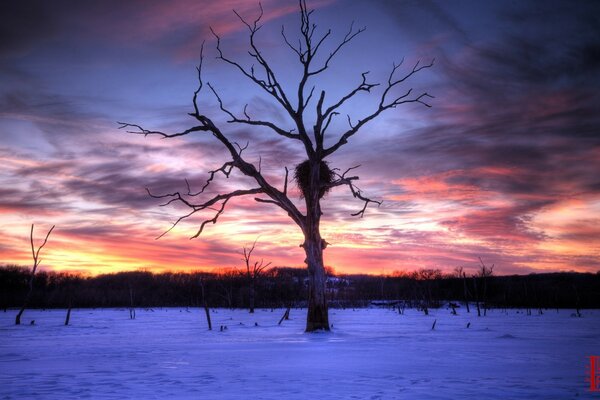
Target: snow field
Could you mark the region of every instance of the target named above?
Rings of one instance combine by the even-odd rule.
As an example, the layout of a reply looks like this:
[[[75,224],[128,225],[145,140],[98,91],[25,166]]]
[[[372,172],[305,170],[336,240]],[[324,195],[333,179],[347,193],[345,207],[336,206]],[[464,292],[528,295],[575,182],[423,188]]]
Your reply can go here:
[[[459,309],[457,317],[445,309],[432,310],[428,316],[409,308],[403,316],[390,309],[330,309],[331,333],[303,333],[306,310],[291,309],[290,320],[276,325],[285,310],[257,310],[254,315],[242,310],[212,309],[213,331],[208,331],[203,309],[154,308],[137,310],[137,318],[130,321],[128,309],[77,309],[72,312],[70,326],[63,326],[66,310],[26,310],[21,327],[13,325],[16,311],[0,312],[0,399],[381,399],[600,399],[600,393],[589,392],[589,383],[585,382],[589,355],[600,355],[600,310],[583,310],[583,318],[573,318],[570,310],[546,310],[543,315],[526,316],[522,310],[490,310],[485,318]],[[228,327],[221,333],[220,325]]]

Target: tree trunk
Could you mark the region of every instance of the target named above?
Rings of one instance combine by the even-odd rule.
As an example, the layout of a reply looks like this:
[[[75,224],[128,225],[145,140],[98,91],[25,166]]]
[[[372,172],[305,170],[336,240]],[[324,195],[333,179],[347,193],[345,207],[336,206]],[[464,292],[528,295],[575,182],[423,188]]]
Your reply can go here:
[[[68,326],[70,321],[71,311],[71,301],[69,301],[68,309],[67,312],[64,324],[66,326]]]
[[[328,310],[326,296],[326,274],[323,261],[323,253],[324,243],[317,232],[305,241],[304,246],[306,254],[306,262],[308,266],[309,290],[308,308],[306,328],[306,332],[310,332],[318,330],[330,330],[328,319]]]
[[[210,315],[210,311],[206,302],[205,300],[203,305],[206,316],[208,327],[208,331],[212,330],[212,324]]]
[[[29,278],[28,287],[28,291],[22,306],[16,316],[15,321],[15,325],[20,325],[21,323],[21,317],[28,305],[31,295],[33,291],[33,282],[35,274],[35,270],[34,272],[33,270]]]
[[[27,305],[27,301],[26,300],[16,316],[15,320],[15,324],[18,325],[20,325],[21,321],[21,317]],[[29,297],[28,295],[27,297]]]

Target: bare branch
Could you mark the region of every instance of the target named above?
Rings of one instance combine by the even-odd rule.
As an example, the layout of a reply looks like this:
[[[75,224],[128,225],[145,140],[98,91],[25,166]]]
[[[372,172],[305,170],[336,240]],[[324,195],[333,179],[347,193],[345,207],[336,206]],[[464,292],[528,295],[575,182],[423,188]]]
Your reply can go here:
[[[353,39],[360,34],[366,30],[366,26],[355,31],[354,30],[354,20],[350,26],[349,30],[343,39],[334,50],[330,53],[322,67],[308,73],[309,76],[313,76],[318,74],[324,71],[328,68],[331,61],[339,51]],[[330,33],[329,31],[321,40],[316,47],[313,53],[314,54],[324,40]]]
[[[394,78],[396,72],[403,62],[398,65],[394,64],[389,76],[386,88],[381,95],[377,109],[369,115],[363,118],[358,120],[356,124],[352,124],[349,115],[348,120],[350,127],[339,139],[336,143],[324,151],[325,156],[330,155],[336,151],[342,146],[347,143],[348,139],[357,133],[365,124],[379,116],[383,112],[389,109],[394,108],[400,105],[410,103],[418,103],[426,106],[431,107],[425,100],[434,97],[426,92],[411,98],[412,88],[403,94],[389,99],[389,95],[391,90],[398,85],[404,82],[415,74],[422,70],[433,66],[434,59],[428,64],[421,65],[418,61],[412,69],[412,70],[400,78]]]
[[[259,198],[258,198],[253,199],[257,202],[271,204],[273,204],[283,208],[281,204],[278,202],[274,200]]]
[[[286,195],[287,195],[288,179],[289,171],[286,165],[285,170],[285,174],[284,183],[283,194]]]
[[[210,184],[214,179],[215,175],[219,172],[222,172],[228,179],[234,167],[234,163],[230,161],[225,163],[219,168],[215,170],[209,171],[210,175],[206,182],[198,192],[192,193],[189,183],[186,178],[186,183],[188,190],[188,196],[197,196],[205,191],[205,190]],[[241,150],[240,153],[241,155]]]
[[[327,108],[324,113],[321,114],[321,109],[316,110],[323,120],[326,118],[337,109],[340,107],[347,101],[353,97],[358,93],[362,91],[366,92],[370,92],[372,88],[379,86],[379,84],[370,84],[366,82],[366,78],[370,71],[366,71],[361,74],[362,79],[361,83],[350,92],[339,100],[339,101]]]
[[[263,57],[261,52],[254,43],[254,36],[260,27],[250,27],[250,46],[252,50],[248,53],[259,63],[265,74],[265,79],[257,78],[253,66],[249,71],[239,63],[225,56],[222,50],[220,37],[212,28],[210,29],[217,41],[217,51],[219,55],[217,58],[237,68],[241,73],[252,81],[274,98],[292,117],[294,114],[294,110],[285,93],[280,85],[276,76],[267,61]],[[247,27],[250,24],[245,23]]]
[[[119,129],[123,129],[128,127],[132,127],[137,129],[137,131],[127,131],[127,133],[138,134],[146,136],[151,135],[156,135],[160,136],[164,138],[169,138],[181,136],[184,136],[190,133],[200,131],[208,131],[209,129],[205,126],[195,126],[180,132],[170,134],[159,131],[154,131],[145,129],[138,125],[129,123],[118,122],[116,123],[120,124]]]
[[[156,238],[157,239],[161,238],[177,226],[182,221],[188,218],[198,212],[209,208],[213,210],[213,206],[218,205],[218,209],[216,209],[216,214],[211,218],[203,221],[198,232],[189,239],[197,238],[202,232],[208,223],[216,223],[219,217],[224,211],[226,205],[231,198],[264,193],[263,188],[253,188],[255,189],[237,190],[224,194],[219,194],[204,202],[198,204],[192,203],[183,197],[180,192],[162,195],[153,195],[148,189],[148,192],[151,197],[160,199],[165,198],[170,198],[167,202],[161,205],[163,206],[178,202],[182,203],[192,210],[191,211],[177,219],[169,229]]]
[[[255,125],[267,126],[284,136],[299,139],[303,142],[306,152],[310,155],[314,153],[313,146],[304,126],[301,112],[304,102],[299,100],[298,110],[295,110],[279,82],[275,73],[268,62],[264,57],[255,42],[255,34],[261,27],[257,25],[251,26],[246,22],[246,26],[250,26],[250,33],[249,38],[251,50],[247,53],[255,59],[260,66],[264,74],[264,78],[259,78],[256,74],[253,65],[249,70],[243,67],[240,63],[225,56],[222,50],[219,36],[210,28],[217,41],[217,50],[219,54],[217,58],[235,67],[244,75],[265,91],[279,103],[295,123],[297,128],[297,135],[282,129],[274,129],[274,124],[264,121],[255,121],[241,120],[235,117],[232,113],[228,113],[232,119],[237,119],[237,122]]]
[[[291,44],[288,39],[285,33],[285,27],[286,26],[282,25],[281,32],[281,34],[286,44],[293,52],[297,54],[301,62],[305,59],[302,52]]]
[[[198,66],[196,68],[198,75],[198,86],[196,90],[194,91],[193,98],[194,116],[199,116],[200,114],[197,102],[197,98],[203,86],[203,82],[201,76],[202,72],[203,56],[203,51],[205,42],[203,41],[201,45],[200,53],[199,62]]]
[[[294,130],[286,130],[269,121],[255,120],[251,119],[247,111],[247,104],[244,108],[243,112],[245,116],[245,119],[241,119],[237,117],[229,110],[225,108],[222,100],[220,96],[216,91],[212,85],[209,83],[207,84],[217,99],[221,110],[228,115],[231,119],[226,122],[233,123],[237,123],[256,126],[263,126],[269,128],[278,134],[285,137],[298,140],[302,140],[299,134],[293,134]]]
[[[255,273],[258,275],[259,275],[267,268],[273,263],[271,262],[269,262],[265,264],[263,259],[261,259],[260,263],[256,262],[254,266]]]
[[[34,275],[38,266],[41,262],[41,259],[39,259],[39,255],[41,250],[46,244],[50,235],[55,227],[54,224],[47,233],[45,238],[42,244],[35,250],[33,234],[34,232],[34,224],[32,224],[30,234],[30,239],[33,261],[34,259],[34,264],[32,270],[32,275]]]
[[[360,165],[359,165],[348,168],[344,173],[340,174],[335,171],[334,172],[338,178],[330,184],[325,187],[331,188],[344,185],[348,186],[354,198],[356,198],[364,202],[363,208],[359,211],[350,215],[354,216],[358,216],[363,217],[367,207],[369,203],[376,203],[379,207],[382,203],[382,201],[373,200],[363,195],[361,190],[352,182],[359,180],[359,176],[353,176],[347,177],[346,174],[351,171],[360,167]]]
[[[314,85],[309,93],[309,94],[306,99],[302,106],[303,109],[306,108],[310,101],[313,95],[315,88],[315,86]]]

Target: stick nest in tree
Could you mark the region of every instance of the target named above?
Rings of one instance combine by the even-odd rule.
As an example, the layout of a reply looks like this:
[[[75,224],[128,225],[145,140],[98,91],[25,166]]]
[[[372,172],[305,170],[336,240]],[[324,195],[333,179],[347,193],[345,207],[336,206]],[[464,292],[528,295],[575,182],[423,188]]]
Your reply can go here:
[[[309,191],[310,182],[311,168],[309,160],[306,160],[297,165],[295,169],[294,178],[301,192],[301,198],[304,198]],[[334,181],[335,174],[329,167],[328,163],[325,161],[321,161],[319,173],[320,185],[319,198],[322,198],[332,187],[326,187]]]

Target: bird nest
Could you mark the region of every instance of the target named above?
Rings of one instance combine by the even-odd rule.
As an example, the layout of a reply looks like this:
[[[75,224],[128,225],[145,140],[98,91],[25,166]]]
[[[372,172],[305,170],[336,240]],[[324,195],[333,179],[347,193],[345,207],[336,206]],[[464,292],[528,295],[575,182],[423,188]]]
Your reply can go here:
[[[306,160],[297,165],[295,169],[294,178],[301,192],[301,198],[306,197],[310,190],[310,186],[311,166],[309,160]],[[321,198],[332,188],[327,185],[333,183],[335,175],[333,170],[329,168],[328,162],[321,161],[319,167],[319,173],[320,185],[319,198]]]

